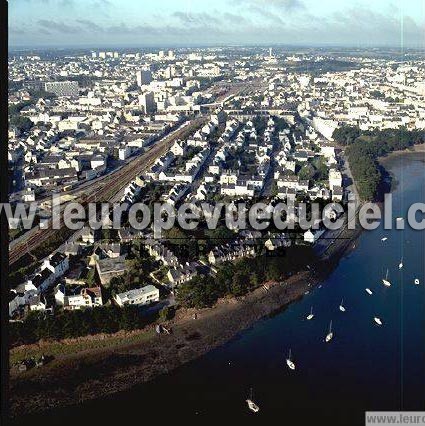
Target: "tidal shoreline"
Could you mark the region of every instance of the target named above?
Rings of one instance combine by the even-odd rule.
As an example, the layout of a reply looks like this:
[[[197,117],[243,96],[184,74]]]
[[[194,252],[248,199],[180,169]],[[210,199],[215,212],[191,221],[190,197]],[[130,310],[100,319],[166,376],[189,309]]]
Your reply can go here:
[[[157,335],[153,333],[141,343],[123,343],[117,346],[84,350],[73,354],[57,357],[49,364],[39,369],[33,369],[22,373],[12,372],[10,379],[10,411],[12,417],[19,417],[27,414],[44,411],[60,406],[80,404],[84,401],[100,398],[107,395],[128,390],[136,385],[153,379],[161,374],[165,374],[227,342],[259,320],[284,309],[291,303],[299,299],[332,272],[339,261],[353,246],[353,241],[361,232],[345,230],[345,236],[328,248],[326,256],[306,270],[298,273],[281,283],[266,283],[266,287],[260,287],[251,293],[239,299],[229,298],[220,300],[214,307],[200,310],[179,310],[173,320],[168,322],[166,326],[172,328],[172,335]],[[197,320],[193,319],[193,312],[197,312]]]
[[[11,370],[10,381],[10,415],[16,419],[29,414],[46,411],[57,407],[70,406],[129,390],[136,385],[150,381],[183,365],[230,341],[243,331],[251,327],[258,321],[283,310],[290,304],[300,299],[314,287],[329,276],[342,258],[355,248],[355,242],[361,233],[361,227],[357,226],[355,230],[350,230],[346,227],[336,236],[330,232],[328,239],[323,236],[317,260],[303,271],[297,273],[282,282],[269,282],[241,298],[226,298],[219,300],[215,307],[198,310],[179,309],[174,319],[166,323],[166,327],[171,329],[173,333],[157,335],[152,327],[143,330],[130,332],[120,332],[113,336],[89,336],[73,340],[82,342],[83,349],[74,353],[60,354],[50,363],[41,368],[19,373],[15,370]],[[16,355],[16,351],[30,353],[36,351],[49,355],[49,341],[12,349],[11,356]],[[87,345],[88,340],[95,341],[101,339],[102,345]],[[192,318],[196,311],[197,319]],[[70,344],[69,338],[64,344]]]
[[[377,201],[382,203],[384,199],[384,194],[391,192],[396,188],[398,184],[397,180],[393,174],[387,170],[388,164],[397,159],[400,159],[405,156],[410,156],[415,155],[420,156],[421,159],[425,161],[425,142],[424,144],[414,145],[410,148],[405,150],[394,151],[390,153],[385,156],[378,159],[378,162],[381,169],[381,181],[378,188]]]

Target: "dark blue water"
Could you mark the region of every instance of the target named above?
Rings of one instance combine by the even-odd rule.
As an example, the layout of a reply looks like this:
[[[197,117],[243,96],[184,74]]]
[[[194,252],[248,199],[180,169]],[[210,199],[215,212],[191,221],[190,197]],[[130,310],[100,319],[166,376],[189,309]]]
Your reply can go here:
[[[197,418],[200,422],[207,418],[223,419],[252,417],[271,418],[294,425],[317,424],[324,421],[329,425],[364,425],[364,411],[369,410],[423,410],[425,406],[425,287],[424,279],[425,241],[424,232],[410,229],[385,231],[382,226],[373,231],[364,232],[357,243],[356,250],[343,260],[326,281],[301,300],[275,316],[261,321],[224,346],[154,382],[138,386],[129,392],[77,407],[58,410],[31,419],[32,424],[39,419],[45,424],[67,424],[95,419],[106,425],[126,422],[138,418],[142,421],[146,413],[154,414],[158,421]],[[395,176],[398,183],[394,190],[393,210],[395,216],[406,216],[407,209],[413,202],[425,202],[425,166],[419,155],[408,154],[388,161],[386,165]],[[251,386],[254,391],[254,399],[261,408],[258,414],[249,413],[245,402]],[[290,371],[284,362],[290,347],[296,364],[296,371]],[[323,342],[331,319],[333,321],[334,339],[328,345]],[[388,289],[380,283],[387,267],[392,284]],[[305,320],[312,305],[316,317],[311,321]],[[373,316],[379,316],[384,324],[381,328],[374,323]],[[342,297],[347,311],[343,314],[338,308]],[[398,265],[403,255],[405,267],[399,272]],[[422,281],[418,287],[412,283],[416,277]],[[371,297],[365,293],[366,286],[374,292]],[[380,241],[383,236],[389,237],[385,243]]]

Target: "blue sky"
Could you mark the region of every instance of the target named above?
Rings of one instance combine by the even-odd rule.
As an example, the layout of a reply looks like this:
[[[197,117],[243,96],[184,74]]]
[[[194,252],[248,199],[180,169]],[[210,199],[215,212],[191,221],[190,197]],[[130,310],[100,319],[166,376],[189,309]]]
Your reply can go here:
[[[372,46],[376,45],[409,46],[425,47],[425,0],[419,0],[218,0],[9,0],[9,46],[49,46],[149,46],[227,44],[280,44]]]

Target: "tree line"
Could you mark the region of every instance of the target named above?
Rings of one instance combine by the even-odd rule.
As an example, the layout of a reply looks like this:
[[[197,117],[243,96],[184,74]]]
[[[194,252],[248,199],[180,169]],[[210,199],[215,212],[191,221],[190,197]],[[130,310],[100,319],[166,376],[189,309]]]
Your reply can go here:
[[[248,293],[268,281],[280,281],[294,273],[304,270],[306,264],[313,263],[316,258],[312,248],[308,246],[293,246],[287,249],[276,249],[272,254],[268,253],[252,258],[243,258],[235,262],[226,262],[218,267],[217,275],[198,275],[178,287],[176,297],[179,304],[188,308],[201,308],[213,306],[219,298],[227,296],[239,297]]]
[[[89,308],[72,311],[63,311],[53,315],[42,312],[38,312],[34,311],[30,312],[22,322],[12,322],[9,326],[9,340],[11,347],[23,344],[28,344],[33,343],[41,339],[58,339],[71,338],[102,333],[114,333],[120,330],[132,330],[142,328],[157,319],[157,315],[144,316],[140,312],[140,308],[133,306],[127,306],[120,308],[113,306],[105,306],[101,307]]]
[[[416,144],[424,143],[425,139],[425,132],[422,130],[408,130],[404,127],[397,129],[369,130],[363,132],[358,126],[343,126],[334,130],[333,139],[341,145],[347,147],[345,151],[349,162],[351,171],[361,198],[368,201],[373,200],[376,196],[378,187],[381,180],[381,175],[378,162],[378,158],[394,151],[407,149]]]

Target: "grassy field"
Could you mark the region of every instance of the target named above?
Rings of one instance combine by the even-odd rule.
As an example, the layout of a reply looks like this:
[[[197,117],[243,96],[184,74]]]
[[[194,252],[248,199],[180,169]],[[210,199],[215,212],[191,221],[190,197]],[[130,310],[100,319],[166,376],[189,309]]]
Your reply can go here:
[[[9,355],[10,365],[13,365],[25,359],[33,357],[37,358],[44,354],[53,356],[59,358],[85,351],[93,351],[106,348],[115,348],[120,346],[141,343],[148,340],[156,334],[152,328],[148,330],[140,330],[130,333],[124,334],[120,333],[116,335],[89,336],[82,338],[63,341],[45,341],[37,344],[22,346],[11,349]]]

